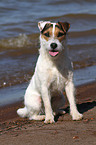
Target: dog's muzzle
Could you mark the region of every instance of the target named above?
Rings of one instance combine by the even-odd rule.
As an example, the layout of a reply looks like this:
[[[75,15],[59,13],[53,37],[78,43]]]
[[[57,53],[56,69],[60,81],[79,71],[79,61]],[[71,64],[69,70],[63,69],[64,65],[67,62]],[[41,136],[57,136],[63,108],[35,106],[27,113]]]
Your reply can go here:
[[[49,54],[54,57],[55,55],[56,57],[59,53],[56,49],[58,45],[55,43],[51,43],[50,46],[52,50],[49,51]]]

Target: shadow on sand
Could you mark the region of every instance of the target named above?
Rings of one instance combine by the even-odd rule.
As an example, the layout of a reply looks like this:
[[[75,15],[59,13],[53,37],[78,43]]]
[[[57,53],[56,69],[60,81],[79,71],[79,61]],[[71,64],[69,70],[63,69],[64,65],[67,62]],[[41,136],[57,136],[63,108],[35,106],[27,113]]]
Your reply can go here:
[[[94,102],[88,102],[80,104],[77,104],[78,111],[83,114],[85,112],[86,112],[91,109],[95,107],[96,105],[96,101],[92,101]],[[57,122],[59,117],[63,115],[59,114],[55,116],[55,121]],[[66,111],[64,112],[69,113],[69,106],[63,110]]]

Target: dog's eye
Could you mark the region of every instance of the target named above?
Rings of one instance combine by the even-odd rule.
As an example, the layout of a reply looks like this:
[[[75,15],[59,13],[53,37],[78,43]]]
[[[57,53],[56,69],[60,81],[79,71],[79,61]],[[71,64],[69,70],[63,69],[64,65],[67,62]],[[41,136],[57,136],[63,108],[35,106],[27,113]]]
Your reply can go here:
[[[61,37],[66,34],[59,32],[57,36],[57,37]]]
[[[47,37],[50,37],[49,32],[45,33],[43,34]]]

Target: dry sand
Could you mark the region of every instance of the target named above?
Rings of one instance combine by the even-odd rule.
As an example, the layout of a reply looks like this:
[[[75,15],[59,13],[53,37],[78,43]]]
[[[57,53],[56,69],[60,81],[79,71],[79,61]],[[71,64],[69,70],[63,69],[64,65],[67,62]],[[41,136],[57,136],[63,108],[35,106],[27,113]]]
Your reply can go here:
[[[17,116],[16,111],[19,107],[23,106],[23,103],[21,102],[14,103],[0,108],[0,145],[82,145],[96,145],[96,82],[95,82],[88,84],[77,87],[77,93],[76,97],[78,109],[82,114],[83,112],[84,118],[80,121],[72,121],[71,117],[68,112],[69,112],[68,102],[67,101],[64,109],[66,110],[66,114],[61,116],[56,116],[55,120],[55,124],[47,124],[47,125],[40,121],[30,121],[27,119],[23,119]]]

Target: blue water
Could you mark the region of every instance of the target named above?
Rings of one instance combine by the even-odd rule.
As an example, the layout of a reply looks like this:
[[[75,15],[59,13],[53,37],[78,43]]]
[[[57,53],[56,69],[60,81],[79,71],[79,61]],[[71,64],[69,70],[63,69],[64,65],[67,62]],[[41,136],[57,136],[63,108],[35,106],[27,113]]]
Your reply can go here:
[[[38,32],[37,25],[36,25],[39,20],[43,20],[45,17],[45,19],[49,17],[50,20],[50,17],[55,17],[64,15],[77,14],[92,14],[92,15],[96,14],[96,1],[94,0],[88,1],[90,0],[82,0],[78,1],[78,0],[73,1],[69,0],[47,0],[1,0],[0,3],[0,30],[0,38],[2,38],[14,36],[18,35],[20,33],[24,33],[28,34],[34,32],[32,33]],[[89,22],[92,26],[96,28],[96,25]],[[88,27],[88,24],[85,23],[86,27]],[[79,16],[76,18],[79,19]],[[84,26],[84,23],[83,25],[80,26]],[[87,15],[85,18],[86,19]],[[35,26],[35,30],[34,28]],[[81,22],[80,23],[81,25]],[[76,29],[76,26],[75,27]]]
[[[12,87],[4,88],[0,90],[0,95],[1,93],[0,98],[0,106],[13,103],[14,102],[19,101],[24,99],[24,97],[25,91],[29,83],[22,83],[24,84],[14,86]],[[81,69],[74,71],[74,82],[75,86],[77,86],[92,82],[92,81],[96,81],[96,66],[90,66],[92,67],[88,67],[85,69]],[[5,96],[6,93],[6,98]]]
[[[68,41],[69,52],[70,57],[74,64],[75,72],[74,81],[76,86],[82,84],[90,82],[96,80],[96,0],[73,0],[75,1],[69,0],[14,0],[0,0],[0,105],[2,105],[16,101],[22,99],[26,88],[31,77],[34,71],[34,69],[38,55],[39,43],[38,37],[39,37],[38,21],[45,20],[49,20],[58,22],[59,21],[63,21],[61,22],[68,21],[71,25],[68,35],[69,36]]]

